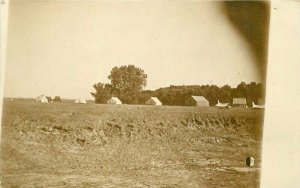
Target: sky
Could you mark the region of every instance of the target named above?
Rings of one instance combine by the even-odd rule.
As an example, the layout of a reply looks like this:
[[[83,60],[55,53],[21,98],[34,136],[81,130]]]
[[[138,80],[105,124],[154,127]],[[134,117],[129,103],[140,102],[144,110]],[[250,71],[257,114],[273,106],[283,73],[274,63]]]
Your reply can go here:
[[[28,1],[11,1],[9,7],[4,97],[15,97],[34,98],[41,94],[49,96],[59,96],[72,99],[80,97],[91,99],[90,92],[94,92],[93,84],[100,82],[109,83],[108,76],[112,67],[131,64],[143,69],[148,76],[146,89],[156,89],[173,85],[199,85],[214,84],[220,86],[227,84],[236,87],[241,81],[250,82],[261,82],[257,69],[254,65],[255,58],[251,52],[250,46],[239,34],[222,12],[220,2],[178,1],[118,1]]]

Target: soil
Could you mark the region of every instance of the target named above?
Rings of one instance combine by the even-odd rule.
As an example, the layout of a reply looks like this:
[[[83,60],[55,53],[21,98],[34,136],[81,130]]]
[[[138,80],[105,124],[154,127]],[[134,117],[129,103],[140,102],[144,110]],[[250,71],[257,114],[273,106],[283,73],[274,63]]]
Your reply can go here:
[[[214,107],[149,106],[141,105],[112,105],[63,103],[43,104],[30,101],[15,101],[4,101],[3,111],[1,149],[1,187],[8,187],[240,187],[259,187],[261,159],[261,151],[263,110],[258,110],[241,108],[221,109]],[[247,167],[245,161],[249,155],[255,158],[255,166]]]

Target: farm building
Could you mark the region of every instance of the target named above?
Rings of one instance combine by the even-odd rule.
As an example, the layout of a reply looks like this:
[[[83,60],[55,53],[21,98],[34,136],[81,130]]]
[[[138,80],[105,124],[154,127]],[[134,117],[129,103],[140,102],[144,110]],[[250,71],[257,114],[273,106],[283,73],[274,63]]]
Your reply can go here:
[[[122,104],[122,102],[116,97],[111,97],[107,102],[107,104]]]
[[[233,101],[232,106],[237,107],[238,106],[243,107],[247,107],[247,103],[246,98],[233,98]]]
[[[82,98],[77,98],[79,99],[75,100],[75,103],[78,104],[86,104],[87,103],[86,99]]]
[[[148,99],[145,104],[148,105],[162,105],[161,101],[156,97],[152,97]]]
[[[188,106],[209,106],[209,101],[202,96],[193,96],[189,97],[185,102],[185,105]]]
[[[41,95],[37,97],[36,101],[39,102],[44,103],[48,103],[48,100],[46,96],[45,95]]]

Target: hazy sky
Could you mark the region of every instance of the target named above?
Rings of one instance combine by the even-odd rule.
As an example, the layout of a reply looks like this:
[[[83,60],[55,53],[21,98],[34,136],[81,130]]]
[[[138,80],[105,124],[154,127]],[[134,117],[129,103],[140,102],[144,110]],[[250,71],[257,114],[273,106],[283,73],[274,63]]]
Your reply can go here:
[[[7,46],[7,58],[4,97],[35,97],[41,94],[52,96],[58,95],[64,98],[91,97],[90,93],[93,89],[92,84],[99,82],[109,82],[107,77],[114,66],[133,64],[145,70],[148,75],[148,84],[146,89],[156,89],[170,85],[213,84],[220,86],[227,84],[235,86],[242,81],[260,81],[254,63],[255,59],[251,54],[248,44],[239,35],[220,10],[221,8],[218,2],[176,2],[172,1],[156,2],[120,2],[46,1],[16,1],[10,3]]]

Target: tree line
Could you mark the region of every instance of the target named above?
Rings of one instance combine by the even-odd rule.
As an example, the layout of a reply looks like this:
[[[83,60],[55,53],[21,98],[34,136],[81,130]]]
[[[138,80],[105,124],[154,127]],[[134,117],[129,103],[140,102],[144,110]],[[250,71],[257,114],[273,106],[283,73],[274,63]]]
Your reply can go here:
[[[228,85],[225,85],[221,87],[214,85],[184,85],[178,86],[172,85],[168,87],[165,87],[154,90],[144,90],[147,84],[147,74],[145,74],[143,70],[133,65],[127,65],[129,66],[114,67],[108,77],[111,83],[99,83],[92,85],[96,92],[91,92],[91,94],[94,98],[96,103],[105,103],[110,97],[115,96],[119,98],[124,104],[144,104],[151,97],[156,97],[165,105],[172,105],[185,106],[185,100],[192,95],[199,96],[204,96],[209,102],[210,106],[213,106],[217,104],[218,100],[223,103],[231,103],[233,98],[247,98],[247,106],[252,106],[252,101],[257,103],[259,99],[264,97],[265,87],[260,83],[252,82],[248,84],[243,81],[234,88]]]

